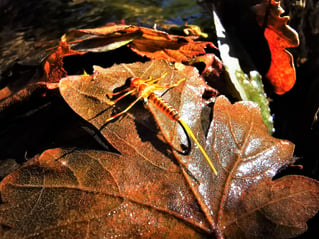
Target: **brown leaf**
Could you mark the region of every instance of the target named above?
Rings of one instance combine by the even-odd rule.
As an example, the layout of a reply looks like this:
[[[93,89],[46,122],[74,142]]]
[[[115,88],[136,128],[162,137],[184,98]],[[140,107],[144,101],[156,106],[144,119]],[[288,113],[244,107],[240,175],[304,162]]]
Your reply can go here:
[[[204,54],[206,46],[214,47],[214,45],[210,42],[193,41],[197,38],[191,36],[187,37],[172,35],[165,32],[149,28],[141,27],[131,25],[115,24],[93,29],[85,29],[71,30],[62,37],[62,40],[67,42],[71,47],[71,48],[83,53],[90,52],[99,52],[113,50],[128,44],[133,51],[143,56],[146,56],[152,59],[165,59],[169,61],[175,61],[177,62],[186,61],[197,55]]]
[[[138,27],[130,25],[120,24],[107,24],[106,26],[90,29],[74,29],[70,30],[64,35],[64,39],[68,42],[76,40],[80,38],[85,39],[92,37],[99,36],[115,35],[119,35],[120,33],[121,32],[128,31],[129,28],[131,32],[135,31],[139,28]]]
[[[232,105],[223,97],[217,98],[214,109],[214,117],[205,140],[201,118],[205,108],[201,97],[207,87],[200,81],[196,80],[196,75],[191,68],[176,63],[174,68],[163,61],[152,61],[144,64],[116,65],[111,68],[105,69],[95,66],[95,76],[77,77],[70,77],[61,81],[60,88],[62,94],[73,109],[83,117],[102,130],[102,134],[121,152],[127,152],[127,144],[144,157],[160,167],[175,169],[167,160],[170,155],[165,147],[165,141],[161,141],[161,134],[176,147],[183,141],[183,136],[178,129],[176,122],[170,120],[158,109],[148,103],[148,107],[157,121],[152,123],[149,113],[137,105],[124,117],[106,125],[103,124],[111,115],[123,110],[129,103],[124,106],[118,103],[114,105],[103,95],[109,95],[124,86],[126,79],[132,76],[147,79],[150,75],[154,79],[161,76],[165,72],[169,73],[158,82],[161,84],[175,82],[186,74],[186,81],[168,92],[163,97],[181,113],[183,119],[189,124],[199,140],[206,149],[218,171],[218,176],[214,175],[201,154],[195,146],[188,157],[175,153],[175,156],[182,167],[183,173],[209,222],[218,237],[233,235],[233,222],[246,215],[234,213],[244,200],[242,195],[247,191],[254,193],[253,186],[273,177],[280,168],[293,162],[292,154],[294,146],[290,142],[273,138],[263,123],[257,105],[250,102],[240,102]],[[264,227],[263,223],[253,222],[252,226],[258,225],[259,231]],[[161,132],[157,130],[156,124],[160,126]],[[246,235],[243,230],[240,235]],[[294,210],[292,207],[286,210]],[[304,219],[299,223],[305,223]]]
[[[138,153],[132,154],[133,149],[129,150],[130,155],[94,151],[69,151],[58,149],[52,149],[35,158],[22,168],[9,176],[1,184],[1,193],[3,204],[0,209],[0,223],[10,228],[0,238],[110,238],[114,237],[129,238],[153,238],[166,237],[201,238],[201,232],[208,231],[204,216],[201,212],[196,201],[184,180],[179,169],[175,172],[157,167]]]
[[[141,28],[143,34],[141,38],[138,38],[131,42],[131,46],[132,50],[141,55],[146,56],[152,59],[164,59],[168,61],[175,62],[180,62],[189,60],[195,56],[200,55],[205,53],[205,49],[207,46],[214,47],[214,46],[211,42],[193,41],[194,37],[185,37],[167,34],[167,33],[147,28]]]
[[[177,64],[171,65],[162,59],[145,63],[115,65],[107,70],[96,66],[94,76],[76,76],[68,77],[60,81],[60,90],[67,103],[78,113],[100,130],[103,135],[120,153],[114,153],[91,151],[67,151],[59,149],[47,151],[18,171],[5,178],[0,187],[3,204],[0,208],[0,223],[6,226],[5,238],[18,238],[26,235],[40,238],[67,237],[109,237],[113,236],[150,238],[163,237],[186,237],[194,238],[213,233],[219,238],[275,238],[279,235],[283,238],[302,233],[305,229],[305,222],[318,211],[318,182],[298,176],[291,176],[272,181],[271,179],[281,167],[293,162],[292,154],[294,146],[290,142],[273,138],[263,123],[257,106],[250,102],[239,102],[232,105],[225,97],[218,97],[215,102],[213,121],[203,119],[209,109],[201,97],[207,88],[193,67]],[[105,125],[106,119],[124,109],[135,98],[130,95],[114,104],[111,93],[125,89],[126,79],[131,76],[145,79],[149,77],[160,77],[158,84],[173,83],[186,76],[185,80],[162,96],[179,111],[184,121],[188,123],[212,159],[218,171],[218,176],[214,175],[198,148],[193,146],[189,155],[181,155],[169,148],[168,141],[177,148],[185,139],[185,133],[179,130],[177,123],[168,119],[164,113],[149,103],[146,110],[137,104],[127,113]]]
[[[104,52],[116,49],[128,44],[133,40],[137,38],[141,37],[142,33],[139,27],[132,25],[114,24],[110,24],[103,27],[96,28],[90,29],[74,29],[69,31],[64,35],[62,36],[62,40],[66,41],[70,44],[71,48],[83,53],[90,52]]]
[[[125,84],[127,79],[131,77],[138,77],[145,79],[152,77],[153,79],[160,78],[164,73],[168,74],[157,83],[164,85],[176,83],[179,80],[184,78],[187,80],[169,91],[162,97],[182,113],[182,118],[186,121],[192,121],[194,116],[199,115],[202,108],[201,96],[205,91],[206,86],[199,77],[197,70],[193,67],[188,67],[181,64],[170,65],[169,63],[163,60],[155,60],[145,63],[121,64],[105,69],[94,65],[95,72],[93,76],[70,76],[60,81],[60,90],[62,95],[70,106],[80,115],[85,119],[92,123],[96,128],[101,129],[103,134],[119,151],[126,150],[126,146],[117,142],[118,137],[136,148],[136,151],[146,153],[145,157],[152,159],[152,154],[158,154],[162,157],[161,161],[157,158],[153,163],[162,167],[167,164],[167,156],[172,157],[170,149],[166,142],[171,142],[176,148],[180,147],[181,141],[180,136],[185,142],[185,133],[177,134],[176,133],[178,123],[169,119],[166,115],[150,104],[146,105],[153,111],[154,116],[147,110],[143,107],[139,107],[139,104],[132,108],[127,117],[122,117],[112,123],[105,125],[106,120],[117,113],[123,111],[134,99],[128,97],[122,101],[117,102],[114,106],[110,99],[112,92],[122,89]],[[186,102],[180,95],[182,91],[188,99]],[[188,112],[187,106],[195,110]],[[156,93],[162,94],[166,91],[163,90]],[[160,132],[157,124],[162,128]],[[185,82],[189,82],[186,88]],[[163,134],[167,141],[163,140]],[[155,116],[157,122],[153,121]],[[188,113],[184,115],[183,111]],[[165,155],[161,155],[164,151]],[[180,107],[184,105],[183,109]]]
[[[261,238],[260,234],[265,238],[292,238],[301,234],[307,230],[307,226],[305,222],[316,214],[318,210],[319,198],[319,188],[318,181],[303,176],[291,175],[272,181],[269,179],[261,182],[255,185],[249,190],[243,193],[241,201],[238,202],[238,206],[231,212],[227,212],[235,215],[236,219],[229,221],[228,229],[225,234],[231,238],[243,238],[243,234],[247,238]],[[261,223],[263,226],[259,227]]]
[[[211,146],[208,149],[209,154],[212,155],[213,161],[217,166],[218,176],[212,179],[207,173],[202,174],[208,181],[201,180],[202,184],[197,190],[197,195],[204,191],[201,196],[202,200],[209,208],[213,212],[209,218],[210,222],[216,222],[221,235],[232,235],[230,227],[232,221],[243,215],[236,215],[234,212],[242,199],[243,192],[249,190],[251,186],[273,177],[279,169],[285,165],[292,163],[293,144],[287,141],[276,139],[269,135],[267,128],[262,122],[262,119],[257,105],[251,102],[238,102],[233,105],[224,97],[218,97],[214,107],[214,116],[212,124],[207,134],[206,143]],[[257,223],[261,229],[264,223]],[[214,180],[214,184],[210,184],[208,180]],[[245,238],[243,231],[240,238]]]
[[[90,122],[101,131],[105,138],[120,152],[128,150],[127,144],[134,148],[134,150],[159,167],[171,170],[177,170],[173,163],[176,157],[183,170],[183,172],[201,204],[206,216],[211,217],[216,212],[210,209],[215,202],[209,201],[206,195],[198,191],[202,186],[212,191],[216,189],[215,179],[210,168],[197,147],[193,148],[190,155],[183,156],[170,149],[168,142],[176,148],[181,148],[181,142],[186,145],[185,133],[178,127],[178,123],[169,119],[163,112],[151,104],[147,105],[149,111],[136,105],[123,117],[105,125],[106,120],[113,115],[124,110],[134,99],[120,101],[113,105],[106,96],[123,88],[127,79],[133,76],[145,79],[151,77],[155,79],[161,77],[166,72],[166,76],[161,78],[158,83],[162,85],[175,83],[182,78],[186,80],[163,95],[164,99],[180,112],[182,118],[192,129],[198,139],[206,149],[210,145],[205,144],[203,127],[207,128],[209,124],[202,125],[201,114],[204,109],[209,110],[204,103],[202,97],[208,87],[199,77],[196,68],[179,64],[171,65],[162,59],[144,63],[123,64],[104,69],[96,66],[94,75],[84,77],[76,76],[64,78],[60,83],[60,90],[62,95],[68,103],[77,113]],[[218,230],[214,220],[210,220],[213,229]],[[155,92],[160,95],[166,91]],[[149,112],[153,112],[153,117]]]
[[[288,26],[287,23],[290,17],[286,16],[281,16],[284,11],[280,6],[280,1],[272,0],[263,0],[263,2],[255,6],[256,10],[257,18],[259,25],[265,25],[264,20],[266,16],[266,21],[265,38],[267,39],[271,53],[271,64],[266,76],[270,81],[274,88],[275,93],[279,94],[283,94],[290,90],[294,86],[296,79],[296,75],[292,55],[285,49],[288,48],[297,47],[299,44],[299,39],[298,35],[295,30]],[[266,15],[267,11],[270,14]]]

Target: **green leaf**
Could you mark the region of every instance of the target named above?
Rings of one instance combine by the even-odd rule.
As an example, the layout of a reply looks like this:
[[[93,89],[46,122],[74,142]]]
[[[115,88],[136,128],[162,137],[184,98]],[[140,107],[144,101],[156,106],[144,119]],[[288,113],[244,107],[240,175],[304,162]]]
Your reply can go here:
[[[224,64],[225,68],[228,73],[231,87],[230,91],[232,96],[240,100],[252,101],[258,104],[260,108],[263,120],[267,127],[269,132],[272,133],[273,131],[273,121],[270,110],[266,94],[265,95],[263,84],[261,79],[261,75],[256,71],[249,72],[249,76],[242,70],[240,66],[239,59],[231,55],[235,54],[230,54],[231,42],[215,11],[214,13],[214,20],[218,38],[218,47],[220,51],[221,58]],[[245,54],[243,54],[244,57],[249,57]]]

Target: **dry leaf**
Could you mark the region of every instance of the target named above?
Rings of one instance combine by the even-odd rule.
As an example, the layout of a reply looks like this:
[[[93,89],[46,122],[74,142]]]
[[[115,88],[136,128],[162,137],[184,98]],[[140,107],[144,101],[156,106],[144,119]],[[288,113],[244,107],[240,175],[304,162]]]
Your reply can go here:
[[[290,90],[294,86],[296,79],[296,75],[292,55],[285,49],[288,48],[297,47],[299,44],[299,38],[297,32],[287,25],[289,18],[288,16],[281,16],[284,11],[280,6],[280,1],[272,0],[263,0],[263,2],[255,6],[257,16],[257,20],[260,26],[264,26],[264,22],[266,19],[265,38],[267,39],[271,53],[271,64],[266,76],[270,81],[274,88],[275,93],[279,94],[283,94]],[[265,13],[269,12],[268,15]],[[267,16],[267,19],[264,18]]]
[[[64,35],[61,39],[62,44],[68,44],[70,48],[76,54],[83,54],[89,52],[102,52],[114,50],[127,44],[134,52],[152,59],[164,59],[177,62],[185,61],[189,60],[195,56],[205,53],[206,46],[215,47],[211,42],[193,41],[197,38],[190,36],[186,37],[175,35],[171,35],[163,31],[131,25],[115,24],[110,24],[103,27],[92,29],[83,29],[71,30]]]

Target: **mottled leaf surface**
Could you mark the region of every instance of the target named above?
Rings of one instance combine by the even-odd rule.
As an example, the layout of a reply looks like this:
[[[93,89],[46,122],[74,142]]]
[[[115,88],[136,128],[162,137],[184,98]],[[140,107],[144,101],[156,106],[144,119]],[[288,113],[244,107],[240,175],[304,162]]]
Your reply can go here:
[[[26,235],[32,238],[69,238],[97,237],[186,238],[204,237],[211,233],[220,238],[287,238],[298,235],[306,230],[306,221],[318,211],[318,181],[299,176],[287,176],[273,181],[271,180],[280,168],[293,162],[292,156],[294,145],[288,141],[277,139],[269,135],[267,128],[263,123],[258,106],[251,102],[238,102],[232,105],[224,96],[216,98],[211,122],[209,100],[204,100],[202,96],[209,87],[205,85],[194,68],[180,64],[171,64],[161,59],[145,63],[121,64],[106,69],[96,66],[94,75],[70,76],[60,81],[60,90],[67,103],[79,114],[94,125],[119,153],[114,153],[90,150],[86,151],[56,149],[45,151],[22,168],[6,177],[1,184],[1,194],[3,203],[0,208],[0,223],[6,226],[3,238],[22,238]],[[185,81],[170,90],[156,93],[161,95],[180,112],[182,118],[188,123],[211,158],[218,172],[217,177],[212,171],[196,146],[192,146],[191,155],[182,155],[171,149],[167,141],[177,148],[184,144],[185,134],[176,123],[167,118],[165,114],[149,103],[144,106],[138,103],[126,114],[106,124],[108,118],[127,107],[136,97],[128,96],[114,104],[112,93],[122,91],[127,79],[132,76],[144,79],[150,77],[159,78],[158,84],[171,84],[182,78],[187,77]]]
[[[1,184],[2,201],[4,202],[0,210],[0,223],[12,229],[4,233],[1,238],[93,238],[110,237],[133,238],[139,237],[143,238],[166,237],[200,238],[201,228],[206,228],[204,218],[195,199],[191,193],[180,172],[171,172],[157,167],[137,153],[133,156],[131,150],[128,156],[125,152],[121,155],[94,151],[79,151],[56,149],[52,149],[35,158],[18,171],[7,177]],[[190,224],[197,224],[198,232]]]

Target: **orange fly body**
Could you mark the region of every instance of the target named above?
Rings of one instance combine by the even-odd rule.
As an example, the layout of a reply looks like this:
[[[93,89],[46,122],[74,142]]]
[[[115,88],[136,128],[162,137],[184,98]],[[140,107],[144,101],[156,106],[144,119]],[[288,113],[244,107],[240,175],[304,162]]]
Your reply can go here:
[[[169,85],[161,85],[156,83],[167,74],[163,74],[162,76],[158,78],[153,80],[151,77],[145,80],[138,78],[131,78],[130,87],[121,92],[113,93],[115,95],[125,92],[125,93],[113,101],[114,105],[118,101],[122,99],[126,96],[131,94],[135,94],[137,98],[125,109],[119,113],[107,119],[105,123],[106,123],[120,116],[128,111],[140,100],[144,100],[151,103],[159,109],[169,118],[174,121],[177,121],[183,129],[188,137],[190,136],[198,147],[204,157],[208,163],[213,172],[217,175],[217,171],[214,166],[211,160],[207,154],[205,150],[201,145],[192,131],[185,121],[182,120],[180,115],[176,109],[175,109],[167,102],[161,97],[153,92],[157,91],[170,89],[177,86],[186,79],[180,79],[177,83]],[[182,153],[186,154],[185,152]]]

